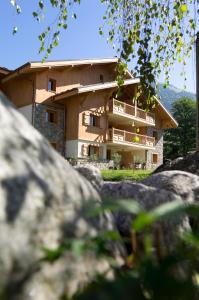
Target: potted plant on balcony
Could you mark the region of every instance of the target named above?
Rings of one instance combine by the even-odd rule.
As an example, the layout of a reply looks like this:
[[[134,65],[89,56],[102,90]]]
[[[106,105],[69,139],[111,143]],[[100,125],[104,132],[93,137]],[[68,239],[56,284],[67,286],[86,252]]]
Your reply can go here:
[[[139,143],[140,141],[140,137],[136,136],[134,136],[132,140],[133,140],[134,143]]]

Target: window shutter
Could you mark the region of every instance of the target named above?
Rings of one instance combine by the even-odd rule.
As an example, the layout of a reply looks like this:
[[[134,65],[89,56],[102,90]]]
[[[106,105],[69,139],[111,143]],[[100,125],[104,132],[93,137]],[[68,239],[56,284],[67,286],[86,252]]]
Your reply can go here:
[[[83,118],[82,122],[83,120],[83,125],[87,126],[90,125],[90,113],[88,112],[84,112],[83,114]]]
[[[99,156],[102,160],[103,156],[103,147],[99,147]]]
[[[82,156],[87,157],[88,155],[89,149],[89,145],[87,144],[83,144],[82,147]]]

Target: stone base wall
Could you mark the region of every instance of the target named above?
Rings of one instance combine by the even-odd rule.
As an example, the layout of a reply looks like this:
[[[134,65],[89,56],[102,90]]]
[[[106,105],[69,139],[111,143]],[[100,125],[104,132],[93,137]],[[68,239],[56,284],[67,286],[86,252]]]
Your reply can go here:
[[[101,170],[109,169],[110,167],[110,163],[107,161],[90,161],[82,159],[78,159],[74,160],[72,159],[68,159],[68,160],[72,165],[79,166],[93,166]]]
[[[163,130],[158,129],[151,127],[150,126],[147,130],[147,135],[149,136],[153,136],[153,132],[156,131],[157,133],[157,140],[155,146],[155,150],[148,150],[146,156],[147,159],[145,160],[147,161],[146,165],[147,169],[153,169],[163,164]],[[154,164],[152,161],[152,156],[153,154],[157,154],[158,156],[158,162]]]
[[[59,153],[64,156],[65,154],[64,130],[64,116],[65,118],[64,112],[64,108],[61,106],[55,105],[57,106],[52,106],[41,104],[36,104],[35,107],[35,112],[34,125],[36,129],[40,131],[40,133],[48,139],[50,143],[56,143],[57,147],[58,148],[56,148]],[[57,122],[55,123],[51,123],[46,120],[46,111],[47,109],[51,109],[57,112]]]

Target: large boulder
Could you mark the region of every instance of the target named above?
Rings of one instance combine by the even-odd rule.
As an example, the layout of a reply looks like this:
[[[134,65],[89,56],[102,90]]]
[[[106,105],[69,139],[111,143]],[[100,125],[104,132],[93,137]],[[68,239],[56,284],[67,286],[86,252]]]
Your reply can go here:
[[[158,173],[163,171],[172,170],[179,170],[189,172],[194,174],[199,175],[199,152],[189,153],[186,157],[180,157],[174,160],[169,163],[166,163],[158,167],[154,172],[154,173]]]
[[[174,192],[168,190],[155,187],[148,186],[141,183],[133,183],[129,181],[124,181],[120,182],[105,182],[101,191],[102,198],[106,201],[106,199],[111,199],[115,201],[122,199],[131,199],[136,201],[145,211],[149,211],[154,208],[162,204],[174,201],[178,201],[183,202],[182,198]],[[172,250],[177,242],[177,237],[176,233],[180,230],[190,230],[189,222],[187,217],[186,217],[163,221],[160,223],[162,235],[164,238],[163,245],[168,250]],[[122,236],[129,238],[131,235],[132,222],[135,218],[134,214],[119,211],[119,212],[114,213],[115,222],[118,229]]]
[[[152,175],[143,180],[142,179],[142,184],[153,187],[170,191],[181,197],[184,201],[189,202],[199,201],[199,177],[196,175],[187,172],[175,170],[173,171],[165,171],[155,174]]]
[[[65,294],[71,295],[81,287],[84,283],[92,278],[94,272],[98,271],[102,272],[109,269],[109,262],[105,259],[99,259],[93,254],[85,254],[77,258],[73,253],[67,252],[52,264],[41,260],[44,254],[42,248],[55,249],[66,240],[73,238],[95,237],[101,231],[115,229],[110,216],[85,217],[84,211],[90,200],[96,205],[100,205],[100,196],[90,183],[70,166],[50,145],[47,140],[28,123],[25,119],[7,100],[4,95],[0,92],[0,238],[0,298],[8,300],[27,300],[31,299],[44,300],[59,300]],[[111,244],[110,249],[111,253],[121,258],[119,246]]]
[[[76,166],[75,169],[90,182],[97,191],[100,191],[103,185],[103,179],[101,173],[99,169],[93,166],[89,166],[87,165],[83,166],[79,165],[81,166]]]

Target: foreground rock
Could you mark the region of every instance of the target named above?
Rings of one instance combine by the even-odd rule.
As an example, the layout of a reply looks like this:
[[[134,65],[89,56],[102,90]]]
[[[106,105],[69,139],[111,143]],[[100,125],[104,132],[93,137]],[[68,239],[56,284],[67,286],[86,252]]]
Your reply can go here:
[[[171,163],[159,166],[154,172],[154,173],[158,173],[163,171],[172,170],[179,170],[189,172],[194,174],[199,175],[199,152],[195,152],[188,155],[184,158],[181,157],[174,160]]]
[[[99,195],[92,185],[69,165],[57,152],[52,149],[47,141],[35,130],[28,123],[9,103],[1,93],[0,95],[0,238],[0,298],[8,300],[27,300],[31,299],[44,300],[59,300],[65,294],[71,295],[81,287],[84,283],[92,278],[93,272],[106,270],[110,267],[107,261],[96,258],[94,254],[85,255],[78,258],[72,253],[67,253],[52,264],[40,261],[43,254],[43,247],[54,249],[67,239],[94,236],[102,230],[114,229],[110,218],[103,216],[93,218],[85,217],[84,208],[90,200],[98,206],[100,202]],[[111,245],[111,251],[120,256],[117,246]]]
[[[175,170],[177,171],[166,171],[155,174],[152,175],[143,180],[142,179],[142,183],[148,186],[149,186],[170,191],[181,197],[183,201],[190,202],[199,201],[199,177],[196,175],[186,172]]]
[[[130,199],[134,200],[139,203],[144,210],[148,211],[162,204],[178,200],[182,202],[182,197],[173,192],[168,190],[155,187],[151,187],[140,183],[133,183],[129,181],[125,181],[121,182],[115,183],[110,182],[104,183],[101,194],[105,202],[108,198],[117,201],[117,199]],[[172,220],[162,221],[161,224],[162,235],[164,239],[163,243],[165,248],[168,250],[172,250],[177,240],[176,237],[176,233],[180,230],[190,230],[189,220],[185,217]],[[121,234],[125,237],[130,237],[131,233],[132,220],[136,217],[132,214],[124,212],[118,212],[114,213],[116,225]]]
[[[97,191],[100,191],[103,185],[103,179],[101,173],[99,169],[93,166],[76,166],[75,169],[90,182]]]

